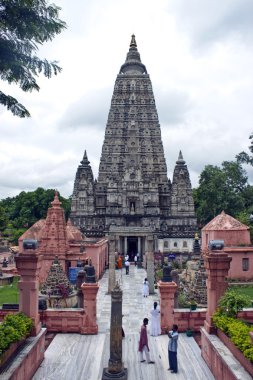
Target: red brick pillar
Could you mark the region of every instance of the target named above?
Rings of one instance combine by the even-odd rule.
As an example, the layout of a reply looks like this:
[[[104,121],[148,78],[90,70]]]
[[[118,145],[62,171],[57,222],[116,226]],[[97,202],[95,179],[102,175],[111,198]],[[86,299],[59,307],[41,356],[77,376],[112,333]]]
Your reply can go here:
[[[212,316],[218,306],[218,302],[220,298],[224,293],[228,285],[226,281],[225,281],[230,267],[230,263],[232,259],[228,254],[223,251],[209,251],[203,255],[204,260],[204,264],[207,272],[207,278],[206,282],[207,286],[207,304],[208,304],[205,323],[204,324],[206,331],[210,334],[214,332],[214,327],[212,323]]]
[[[174,322],[174,317],[173,313],[174,305],[174,299],[177,288],[177,284],[174,282],[166,282],[160,281],[158,282],[158,286],[160,293],[160,303],[161,321],[161,325],[162,333],[165,333],[165,330],[171,329],[172,326]]]
[[[84,334],[96,334],[98,333],[98,329],[96,311],[96,298],[99,287],[98,283],[83,283],[81,287],[83,294],[83,302],[85,315],[84,316],[84,323],[81,329],[81,333]]]
[[[26,249],[25,252],[16,257],[16,264],[18,272],[21,277],[19,283],[19,311],[24,313],[29,317],[33,319],[34,327],[32,331],[32,335],[35,336],[40,332],[41,328],[40,317],[38,309],[38,302],[39,282],[38,277],[42,262],[43,256],[38,256],[38,251],[30,249]]]

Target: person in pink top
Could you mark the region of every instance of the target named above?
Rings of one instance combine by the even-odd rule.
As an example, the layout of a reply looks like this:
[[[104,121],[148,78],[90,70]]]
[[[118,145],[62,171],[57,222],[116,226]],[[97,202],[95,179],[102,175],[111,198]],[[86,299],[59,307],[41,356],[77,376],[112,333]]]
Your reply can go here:
[[[143,324],[141,327],[139,344],[140,362],[145,362],[145,360],[143,356],[143,352],[145,352],[146,359],[149,365],[150,364],[154,364],[154,361],[150,360],[149,350],[148,341],[147,330],[146,326],[148,325],[148,318],[144,318],[143,323]]]

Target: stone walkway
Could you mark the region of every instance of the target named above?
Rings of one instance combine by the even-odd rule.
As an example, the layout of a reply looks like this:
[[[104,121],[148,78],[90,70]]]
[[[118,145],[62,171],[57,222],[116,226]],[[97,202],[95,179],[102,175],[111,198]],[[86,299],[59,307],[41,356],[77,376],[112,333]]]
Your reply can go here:
[[[168,362],[167,353],[168,337],[164,335],[157,337],[149,336],[150,356],[155,362],[154,366],[139,362],[138,349],[139,332],[144,317],[149,317],[154,301],[159,299],[157,293],[146,298],[142,297],[142,284],[146,274],[145,270],[136,268],[131,265],[130,270],[130,275],[125,275],[125,270],[116,272],[117,278],[123,290],[123,325],[126,336],[123,340],[123,358],[124,364],[128,369],[128,380],[165,380],[169,379],[188,380],[213,380],[214,378],[203,360],[198,346],[193,338],[189,338],[184,334],[180,334],[178,353],[178,374],[171,374],[168,370]],[[108,366],[109,352],[109,333],[110,319],[111,297],[107,294],[108,286],[108,270],[101,280],[97,300],[97,314],[99,333],[95,336],[85,336],[77,334],[57,334],[45,353],[45,359],[36,373],[32,380],[101,380],[103,368]]]

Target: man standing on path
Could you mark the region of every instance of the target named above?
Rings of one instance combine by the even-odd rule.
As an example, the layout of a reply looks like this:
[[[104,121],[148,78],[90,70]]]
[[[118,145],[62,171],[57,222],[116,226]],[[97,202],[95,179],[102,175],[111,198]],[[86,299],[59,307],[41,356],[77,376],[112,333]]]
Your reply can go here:
[[[148,318],[144,318],[142,327],[141,328],[139,346],[140,358],[140,362],[145,362],[145,360],[143,356],[143,352],[145,352],[146,359],[149,365],[150,364],[154,364],[154,361],[151,361],[150,358],[149,352],[148,339],[146,326],[148,325]]]
[[[174,324],[171,331],[168,332],[169,340],[168,348],[169,364],[169,369],[167,369],[171,371],[171,373],[177,373],[178,369],[177,362],[177,351],[178,331],[178,326]]]

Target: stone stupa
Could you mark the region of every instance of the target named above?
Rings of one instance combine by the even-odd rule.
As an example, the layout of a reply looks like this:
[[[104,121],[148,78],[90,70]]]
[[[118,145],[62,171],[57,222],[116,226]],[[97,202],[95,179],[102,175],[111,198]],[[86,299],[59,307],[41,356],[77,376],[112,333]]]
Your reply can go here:
[[[63,269],[61,264],[56,256],[50,268],[47,278],[45,282],[42,286],[40,292],[42,296],[46,296],[48,301],[48,307],[70,307],[74,306],[77,301],[76,297],[76,293],[73,287],[69,281]]]

